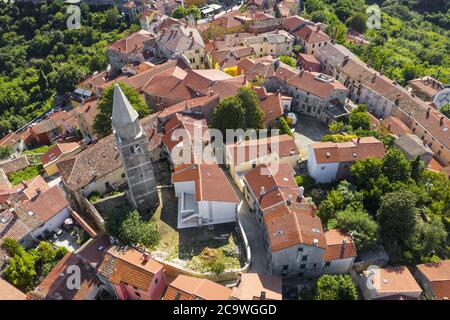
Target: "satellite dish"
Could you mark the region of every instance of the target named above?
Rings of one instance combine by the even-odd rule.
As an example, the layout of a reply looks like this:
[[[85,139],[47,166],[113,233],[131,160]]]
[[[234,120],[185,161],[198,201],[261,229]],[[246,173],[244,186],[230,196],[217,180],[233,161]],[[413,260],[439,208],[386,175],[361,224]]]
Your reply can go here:
[[[444,105],[446,104],[450,104],[450,88],[446,88],[436,94],[433,100],[433,101],[437,108],[439,108]]]

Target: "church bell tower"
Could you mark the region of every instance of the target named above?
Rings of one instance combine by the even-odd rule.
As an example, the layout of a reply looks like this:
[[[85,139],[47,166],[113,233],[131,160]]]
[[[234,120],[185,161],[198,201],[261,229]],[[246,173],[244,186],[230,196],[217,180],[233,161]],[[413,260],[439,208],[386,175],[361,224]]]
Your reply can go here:
[[[120,152],[129,189],[130,200],[133,206],[138,210],[140,214],[147,214],[152,212],[159,204],[159,199],[157,191],[157,186],[152,163],[148,146],[148,137],[139,122],[138,114],[126,97],[119,85],[115,83],[114,92],[112,118],[112,123],[113,133],[116,139],[117,146]]]

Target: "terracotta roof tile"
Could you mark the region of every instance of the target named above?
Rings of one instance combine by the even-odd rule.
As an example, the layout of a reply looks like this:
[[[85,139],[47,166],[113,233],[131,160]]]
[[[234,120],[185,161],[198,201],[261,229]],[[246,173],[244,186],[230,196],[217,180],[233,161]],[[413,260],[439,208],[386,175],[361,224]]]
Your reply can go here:
[[[144,46],[144,42],[152,38],[149,32],[144,30],[139,31],[131,34],[127,36],[123,39],[117,41],[113,43],[109,46],[109,49],[121,52],[122,53],[128,54],[136,52],[142,51]]]
[[[378,269],[379,275],[372,278],[374,282],[374,286],[379,294],[384,294],[393,293],[397,294],[401,293],[405,294],[410,293],[410,294],[421,293],[422,290],[407,267],[403,266],[395,267],[383,268]],[[363,271],[365,277],[368,277],[370,271]]]
[[[16,288],[5,280],[1,278],[0,279],[0,301],[3,300],[24,300],[26,299],[26,295],[18,289]]]
[[[65,183],[73,190],[78,190],[86,186],[93,181],[106,175],[122,167],[122,164],[119,153],[117,149],[115,140],[113,135],[104,138],[69,159],[65,159],[57,163],[58,169]]]
[[[163,266],[151,258],[146,262],[143,253],[135,249],[127,247],[123,248],[115,247],[111,247],[107,251],[103,260],[99,267],[98,272],[109,279],[114,284],[118,285],[124,283],[138,288],[145,291],[148,291],[151,285],[154,275],[163,270]]]
[[[269,239],[271,250],[275,252],[295,246],[302,245],[315,246],[322,249],[327,249],[327,244],[322,225],[319,217],[315,215],[316,209],[314,205],[303,203],[299,204],[295,204],[287,205],[283,204],[264,211],[263,216],[265,228]]]
[[[327,244],[327,248],[323,257],[323,261],[329,261],[343,259],[351,258],[357,256],[356,248],[353,239],[345,231],[336,229],[332,229],[326,232],[325,231],[325,236]]]
[[[312,43],[323,42],[331,41],[331,38],[324,32],[316,26],[304,25],[299,31],[295,32],[295,35],[299,38],[303,40],[308,43]]]
[[[179,275],[169,286],[164,296],[164,300],[194,300],[198,299],[205,300],[228,300],[231,294],[231,290],[221,285],[206,279],[195,278],[183,275]]]
[[[370,157],[383,158],[385,154],[385,150],[382,142],[372,137],[363,137],[359,139],[354,139],[351,141],[342,143],[324,142],[312,144],[310,146],[315,154],[316,162],[317,164],[323,163],[352,162]]]
[[[417,265],[418,270],[430,281],[437,299],[450,299],[450,260],[445,260],[435,263],[429,263]]]
[[[258,300],[262,298],[264,292],[264,300],[282,300],[282,282],[281,277],[269,275],[254,273],[243,273],[240,277],[238,284],[232,290],[231,298],[241,300]]]
[[[239,203],[239,199],[230,183],[222,170],[217,164],[193,164],[192,165],[179,167],[172,173],[172,183],[191,181],[195,181],[195,195],[197,201],[217,201],[224,202]]]
[[[298,146],[293,138],[286,134],[278,136],[262,139],[246,140],[238,143],[226,145],[226,149],[228,150],[232,160],[235,165],[250,161],[258,157],[266,155],[272,152],[276,152],[280,158],[288,157],[300,153]]]
[[[74,253],[68,252],[42,281],[36,288],[33,293],[34,298],[39,298],[49,300],[83,300],[93,298],[93,296],[90,296],[97,288],[100,284],[95,275],[91,273],[78,256]],[[79,267],[80,273],[80,288],[70,289],[67,285],[68,277],[73,273],[67,269],[75,265]]]
[[[294,170],[289,163],[280,163],[278,164],[273,164],[274,166],[264,164],[256,167],[247,173],[244,176],[250,189],[259,203],[260,207],[264,210],[280,204],[287,203],[288,199],[291,198],[293,202],[302,202],[304,199],[298,199],[298,188],[294,178]]]
[[[64,194],[57,185],[45,191],[31,199],[22,203],[18,209],[18,214],[22,220],[32,229],[37,228],[52,218],[64,209],[70,206]]]
[[[44,165],[56,160],[63,154],[67,154],[75,150],[80,147],[79,143],[74,142],[71,142],[67,143],[58,143],[49,149],[45,154],[41,156],[41,160]]]

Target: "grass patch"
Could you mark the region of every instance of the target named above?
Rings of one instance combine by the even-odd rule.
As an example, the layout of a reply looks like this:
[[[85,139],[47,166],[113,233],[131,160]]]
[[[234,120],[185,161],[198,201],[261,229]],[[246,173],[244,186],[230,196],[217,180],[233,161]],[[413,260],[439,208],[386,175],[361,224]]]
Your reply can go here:
[[[153,216],[160,238],[159,243],[155,246],[150,248],[154,253],[155,251],[164,253],[164,260],[168,261],[172,261],[176,259],[184,261],[186,267],[197,272],[212,272],[219,273],[226,269],[236,269],[242,267],[243,263],[243,257],[239,254],[245,251],[238,244],[239,239],[234,224],[225,224],[215,225],[213,230],[209,230],[207,227],[189,228],[177,230],[177,200],[174,194],[173,190],[161,190],[161,203]],[[225,233],[229,236],[222,237]]]
[[[90,203],[94,203],[99,200],[112,196],[117,195],[122,193],[119,191],[114,190],[114,191],[105,194],[101,194],[97,192],[93,192],[89,195],[88,200]]]
[[[45,145],[30,150],[26,150],[22,153],[27,154],[40,154],[48,152],[51,147],[53,147],[53,145],[49,146]]]
[[[43,172],[43,168],[42,164],[38,164],[40,165],[35,165],[29,166],[26,168],[22,170],[11,173],[7,176],[12,185],[17,185],[22,182],[26,180],[28,180],[42,174]]]

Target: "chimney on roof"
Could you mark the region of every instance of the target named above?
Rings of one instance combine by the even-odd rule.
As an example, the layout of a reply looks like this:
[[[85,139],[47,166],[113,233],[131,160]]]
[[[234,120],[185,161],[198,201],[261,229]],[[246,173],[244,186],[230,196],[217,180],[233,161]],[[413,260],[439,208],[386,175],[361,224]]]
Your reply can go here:
[[[376,74],[375,72],[372,78],[372,81],[370,82],[375,83],[377,75]]]
[[[440,126],[443,126],[445,117],[443,116],[441,116],[440,121]]]
[[[292,198],[293,198],[291,194],[289,194],[287,198],[287,205],[291,205],[292,203]]]
[[[143,255],[144,264],[150,261],[150,254],[146,252],[144,252]]]
[[[346,246],[346,239],[343,239],[341,249],[340,255],[340,259],[342,259],[344,257]]]
[[[260,190],[260,194],[261,196],[265,194],[265,187],[263,186],[261,186]]]
[[[304,187],[302,186],[301,185],[298,189],[298,196],[301,200],[303,198],[304,194]]]
[[[426,114],[426,118],[427,120],[430,116],[431,107],[428,107]]]
[[[261,291],[260,300],[266,300],[266,292],[265,291]]]
[[[349,59],[349,57],[350,56],[346,55],[343,60],[342,66],[344,66],[348,63]]]
[[[361,143],[360,142],[360,137],[358,137],[357,140],[357,144]]]
[[[36,195],[40,195],[42,191],[41,190],[40,188],[37,188],[35,189]]]
[[[388,125],[388,129],[390,132],[391,127],[391,123],[389,123]]]
[[[318,239],[313,239],[313,246],[318,247],[319,243]]]
[[[317,25],[316,31],[319,32],[321,31],[321,26],[319,25]]]
[[[400,98],[396,98],[394,102],[395,105],[398,106],[400,105]]]

